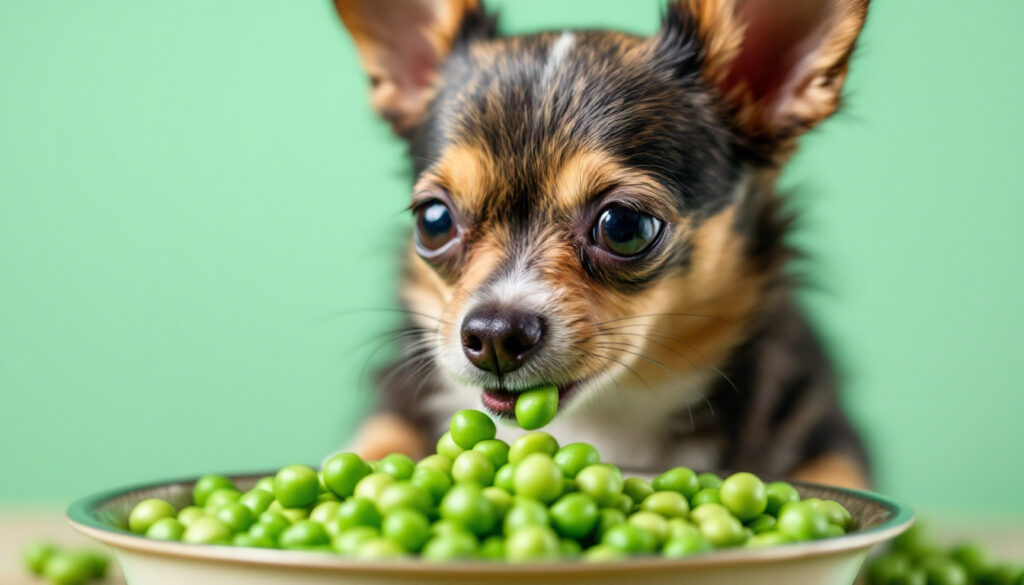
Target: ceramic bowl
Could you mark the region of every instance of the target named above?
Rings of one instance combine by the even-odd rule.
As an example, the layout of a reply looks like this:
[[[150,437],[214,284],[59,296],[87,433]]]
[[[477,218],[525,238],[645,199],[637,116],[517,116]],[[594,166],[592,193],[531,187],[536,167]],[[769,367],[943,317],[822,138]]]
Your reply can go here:
[[[835,499],[850,511],[860,529],[842,537],[761,549],[734,549],[681,559],[643,558],[607,563],[562,562],[542,564],[505,564],[481,562],[430,563],[417,560],[366,562],[320,553],[187,544],[149,540],[126,531],[128,513],[137,502],[149,498],[163,498],[179,508],[190,503],[194,479],[111,491],[80,499],[67,510],[72,527],[113,549],[128,585],[277,585],[443,585],[498,584],[563,585],[570,582],[597,585],[749,585],[852,585],[869,549],[904,532],[913,523],[913,513],[908,508],[876,494],[794,482],[802,496]],[[248,489],[262,474],[233,477],[240,489]]]

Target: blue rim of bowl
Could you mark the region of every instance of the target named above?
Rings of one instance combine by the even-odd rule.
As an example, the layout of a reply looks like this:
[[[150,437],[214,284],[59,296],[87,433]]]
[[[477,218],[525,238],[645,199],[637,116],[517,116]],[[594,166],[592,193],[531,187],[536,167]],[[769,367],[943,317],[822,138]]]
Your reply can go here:
[[[465,560],[446,562],[428,562],[415,558],[372,561],[354,559],[335,554],[301,551],[190,544],[149,539],[102,521],[96,513],[103,504],[130,493],[181,484],[193,484],[197,478],[192,478],[143,484],[101,492],[75,500],[66,511],[67,520],[74,529],[99,542],[113,548],[152,555],[244,565],[284,567],[306,570],[343,571],[383,573],[470,573],[603,572],[621,570],[659,570],[671,568],[695,568],[782,562],[866,550],[898,536],[914,523],[915,515],[911,508],[877,493],[798,481],[789,481],[794,486],[840,493],[877,504],[889,511],[889,518],[877,526],[822,540],[793,543],[763,548],[743,548],[719,550],[712,553],[672,559],[655,556],[641,556],[615,561],[592,563],[571,560],[543,563],[508,563],[478,560]],[[231,474],[232,479],[251,479],[271,475],[267,472]]]

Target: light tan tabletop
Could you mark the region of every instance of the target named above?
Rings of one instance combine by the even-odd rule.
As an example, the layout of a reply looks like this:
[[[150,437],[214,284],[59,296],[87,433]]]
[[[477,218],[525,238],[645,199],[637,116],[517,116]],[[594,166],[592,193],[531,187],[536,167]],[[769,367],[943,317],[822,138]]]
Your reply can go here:
[[[70,528],[64,518],[61,507],[45,506],[36,506],[31,508],[0,508],[0,585],[43,585],[46,581],[27,574],[21,563],[21,549],[29,542],[42,538],[66,546],[97,546]],[[961,540],[972,540],[988,546],[995,557],[1024,564],[1024,512],[1016,512],[1001,518],[980,519],[963,515],[944,515],[940,523],[938,514],[925,514],[943,542],[952,543]],[[111,577],[102,583],[109,585],[123,585],[116,563],[111,563]]]

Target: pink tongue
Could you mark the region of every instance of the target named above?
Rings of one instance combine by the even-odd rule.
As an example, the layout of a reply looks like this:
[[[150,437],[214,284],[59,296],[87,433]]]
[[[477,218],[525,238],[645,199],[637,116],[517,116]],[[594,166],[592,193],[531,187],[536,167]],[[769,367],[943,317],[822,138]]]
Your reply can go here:
[[[487,408],[495,412],[502,413],[509,413],[514,411],[517,398],[517,395],[507,392],[485,389],[482,393],[482,402]]]

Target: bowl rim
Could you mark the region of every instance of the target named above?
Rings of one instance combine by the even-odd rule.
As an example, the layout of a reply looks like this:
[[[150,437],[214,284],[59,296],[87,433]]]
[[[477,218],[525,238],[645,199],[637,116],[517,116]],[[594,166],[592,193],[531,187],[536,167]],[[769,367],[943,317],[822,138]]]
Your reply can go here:
[[[502,563],[480,560],[469,560],[446,562],[428,562],[415,558],[371,561],[315,552],[190,544],[179,542],[154,540],[105,523],[95,517],[94,512],[104,503],[130,493],[174,485],[195,483],[198,477],[146,483],[99,492],[76,500],[67,509],[66,518],[72,528],[101,543],[117,549],[160,556],[242,565],[283,567],[307,570],[376,573],[484,574],[488,573],[515,574],[564,572],[581,573],[615,570],[661,570],[776,563],[799,558],[804,559],[864,550],[895,537],[914,524],[915,512],[909,507],[877,493],[793,480],[786,480],[796,487],[828,490],[871,501],[889,510],[891,517],[877,526],[838,537],[753,549],[743,548],[719,550],[712,553],[673,559],[651,556],[635,557],[622,560],[596,563],[561,561],[542,563]],[[272,472],[230,474],[232,480],[248,480],[272,475]]]

